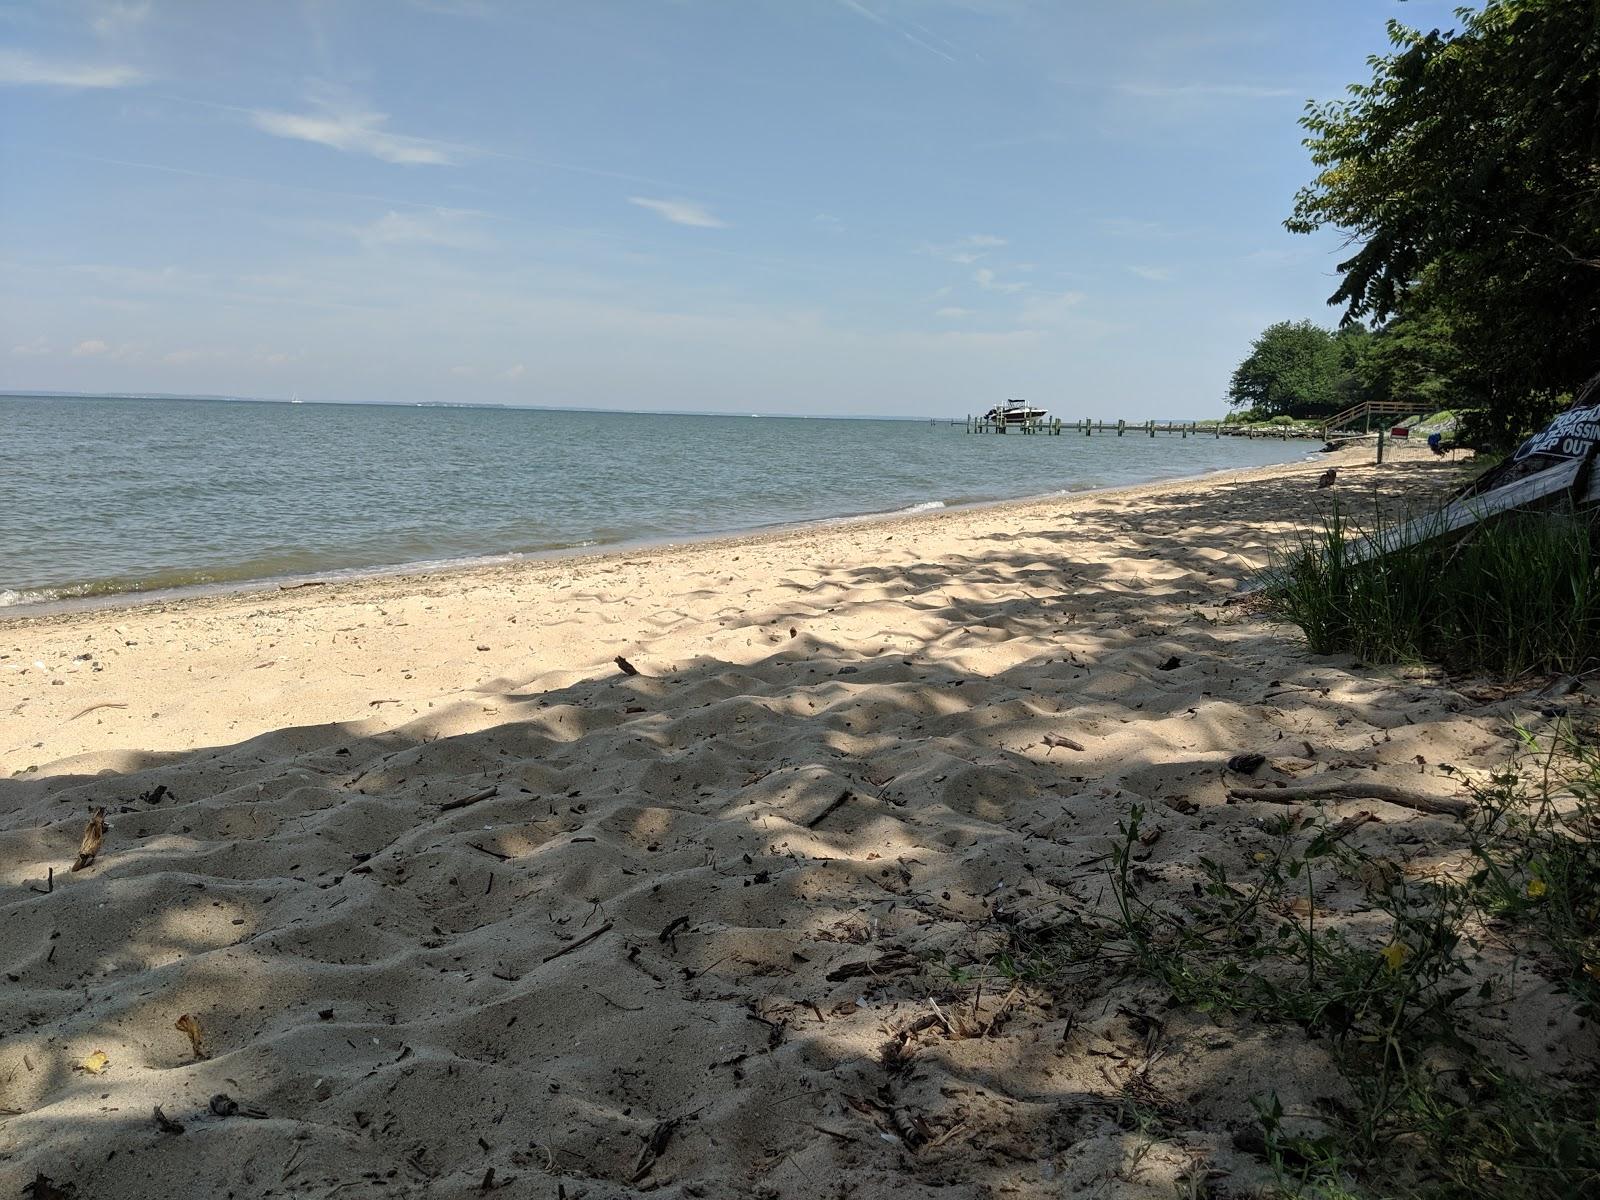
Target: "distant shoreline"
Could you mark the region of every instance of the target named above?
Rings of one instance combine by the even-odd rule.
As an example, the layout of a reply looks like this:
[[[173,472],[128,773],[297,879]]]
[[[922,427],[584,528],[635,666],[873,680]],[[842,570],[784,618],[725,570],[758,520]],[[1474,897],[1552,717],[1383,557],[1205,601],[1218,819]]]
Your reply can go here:
[[[406,409],[418,408],[573,413],[600,415],[659,417],[683,416],[796,420],[888,421],[914,423],[960,421],[963,415],[900,415],[865,413],[806,413],[784,412],[756,413],[740,410],[656,409],[605,408],[596,406],[446,401],[365,400],[338,400],[144,392],[114,393],[0,389],[0,400],[15,399],[150,401],[228,404],[299,405],[322,407],[383,408]]]

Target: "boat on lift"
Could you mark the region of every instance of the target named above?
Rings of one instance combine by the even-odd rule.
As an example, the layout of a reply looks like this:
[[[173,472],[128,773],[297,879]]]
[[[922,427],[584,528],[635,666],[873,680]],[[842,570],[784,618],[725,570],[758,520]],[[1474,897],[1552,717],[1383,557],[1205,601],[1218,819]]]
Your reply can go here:
[[[1010,425],[1026,425],[1035,424],[1047,420],[1049,415],[1045,409],[1029,405],[1024,399],[1007,399],[1004,404],[992,407],[983,417],[986,422]]]

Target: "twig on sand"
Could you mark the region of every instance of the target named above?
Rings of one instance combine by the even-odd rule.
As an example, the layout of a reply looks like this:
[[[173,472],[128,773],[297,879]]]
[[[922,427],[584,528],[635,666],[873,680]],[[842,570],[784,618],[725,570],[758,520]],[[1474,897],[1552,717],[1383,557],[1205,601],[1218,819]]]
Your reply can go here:
[[[986,1037],[993,1032],[996,1025],[1006,1013],[1020,990],[1022,984],[1018,983],[1012,987],[1010,991],[991,1015],[977,1036],[981,1038]]]
[[[616,666],[626,675],[631,676],[635,676],[639,674],[639,670],[624,657],[618,654],[613,660]]]
[[[1231,800],[1287,803],[1326,798],[1353,799],[1373,799],[1426,813],[1448,815],[1463,818],[1471,812],[1471,804],[1464,799],[1432,797],[1381,783],[1348,782],[1329,784],[1310,784],[1280,788],[1232,788],[1228,794]]]
[[[805,828],[814,829],[823,821],[850,800],[852,793],[847,789],[834,800],[814,816],[805,822]]]
[[[440,812],[447,812],[463,808],[467,806],[495,796],[498,790],[497,785],[492,785],[466,796],[446,802],[440,805]]]
[[[124,702],[101,702],[89,706],[81,710],[67,720],[74,721],[90,713],[101,709],[110,708],[126,709],[129,705]]]
[[[647,1137],[636,1161],[631,1181],[637,1183],[650,1173],[659,1157],[666,1149],[680,1122],[680,1118],[673,1118],[657,1123]]]
[[[676,933],[680,930],[688,931],[690,920],[686,914],[675,918],[666,925],[658,936],[658,942],[665,944],[671,941],[673,951],[676,952]]]
[[[153,1110],[153,1118],[158,1129],[163,1133],[171,1135],[180,1135],[186,1132],[184,1124],[166,1116],[160,1106],[155,1106]]]
[[[547,963],[557,958],[575,951],[598,938],[613,929],[613,923],[608,921],[597,929],[545,957],[542,961]]]
[[[53,893],[53,867],[49,867],[47,877],[47,887],[44,889],[40,889],[35,885],[31,885],[29,890],[39,894],[49,895]]]

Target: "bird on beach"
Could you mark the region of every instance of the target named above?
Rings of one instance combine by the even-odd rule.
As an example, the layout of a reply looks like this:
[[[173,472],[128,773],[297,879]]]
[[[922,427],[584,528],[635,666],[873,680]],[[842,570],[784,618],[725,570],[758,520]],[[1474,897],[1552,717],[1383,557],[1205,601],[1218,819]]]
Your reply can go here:
[[[1317,487],[1319,489],[1329,488],[1335,483],[1337,475],[1337,468],[1330,468],[1321,474],[1318,480]]]

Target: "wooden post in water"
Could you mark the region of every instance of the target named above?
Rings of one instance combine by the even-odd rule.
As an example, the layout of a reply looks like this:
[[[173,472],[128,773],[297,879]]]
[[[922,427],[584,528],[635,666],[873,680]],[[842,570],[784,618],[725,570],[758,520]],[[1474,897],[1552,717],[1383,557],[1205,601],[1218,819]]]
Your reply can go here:
[[[1125,420],[1119,419],[1117,423],[1117,436],[1123,436],[1125,431]]]
[[[1148,419],[1148,432],[1150,437],[1154,438],[1156,434],[1155,429],[1155,423],[1153,419]]]

